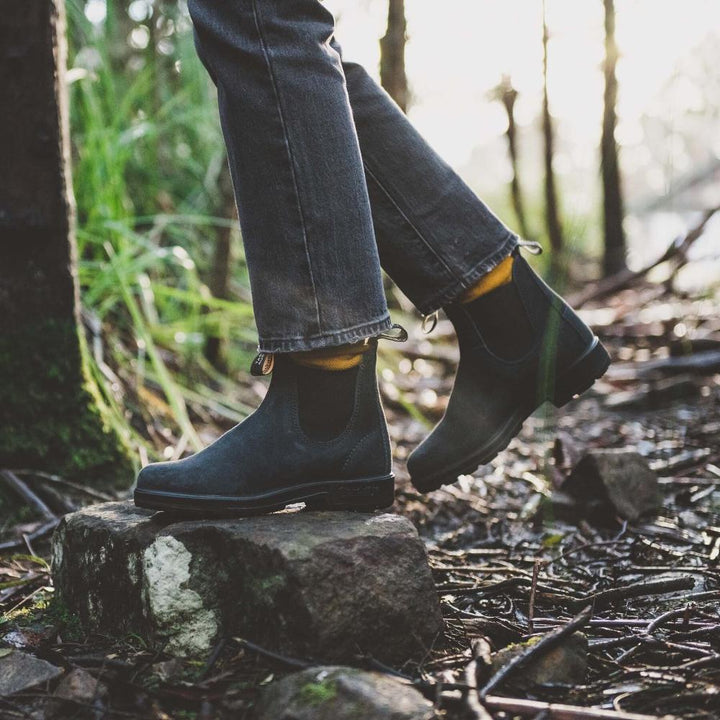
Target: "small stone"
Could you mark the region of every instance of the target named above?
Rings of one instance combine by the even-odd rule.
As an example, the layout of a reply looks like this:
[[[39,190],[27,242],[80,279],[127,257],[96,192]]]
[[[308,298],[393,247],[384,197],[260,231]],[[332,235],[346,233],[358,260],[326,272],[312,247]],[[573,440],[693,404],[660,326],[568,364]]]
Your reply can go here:
[[[588,510],[606,511],[609,507],[614,513],[627,520],[635,520],[643,515],[656,512],[660,506],[660,494],[656,475],[650,468],[646,460],[637,452],[621,449],[595,449],[587,452],[572,470],[562,487],[563,491],[575,497]]]
[[[151,666],[151,672],[164,682],[176,680],[183,673],[183,663],[175,657],[170,659],[156,663]]]
[[[433,705],[414,688],[386,675],[342,667],[316,667],[290,675],[264,689],[256,708],[256,720],[343,720],[431,720],[434,716]]]
[[[538,658],[530,662],[520,673],[523,683],[540,684],[558,684],[571,685],[584,683],[587,670],[588,639],[582,632],[575,632],[564,640],[557,646]],[[538,638],[525,643],[509,646],[495,653],[492,660],[492,673],[497,672],[511,660],[527,651],[530,644],[539,640]]]
[[[104,696],[108,689],[87,671],[81,668],[75,668],[68,673],[59,683],[54,693],[54,697],[64,700],[69,700],[87,704],[92,703],[96,698]]]
[[[422,541],[409,521],[398,515],[293,511],[259,517],[192,520],[136,508],[130,501],[93,506],[64,517],[53,538],[53,569],[58,598],[86,629],[118,636],[133,632],[164,647],[171,656],[204,657],[221,637],[238,636],[283,654],[337,661],[368,653],[388,663],[422,657],[443,627],[439,604]]]
[[[62,674],[61,669],[43,660],[17,650],[13,651],[0,657],[0,697],[7,696],[27,689],[53,679]]]

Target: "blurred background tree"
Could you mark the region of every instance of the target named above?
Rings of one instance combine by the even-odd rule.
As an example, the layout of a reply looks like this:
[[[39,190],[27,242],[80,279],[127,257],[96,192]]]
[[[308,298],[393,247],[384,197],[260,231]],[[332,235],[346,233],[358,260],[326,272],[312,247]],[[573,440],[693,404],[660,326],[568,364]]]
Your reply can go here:
[[[550,110],[549,91],[549,46],[550,34],[548,26],[546,7],[546,0],[542,0],[543,87],[542,104],[542,128],[544,155],[544,170],[545,219],[549,243],[552,251],[551,262],[554,278],[557,282],[563,273],[564,263],[565,244],[559,204],[557,183],[554,164],[555,158],[555,130],[553,118]]]
[[[520,234],[527,239],[532,239],[532,235],[527,222],[524,197],[521,187],[516,119],[515,114],[515,107],[519,92],[513,87],[511,76],[503,75],[500,84],[492,90],[490,97],[501,102],[507,115],[507,125],[506,134],[511,170],[510,195]]]
[[[380,41],[380,59],[379,68],[381,84],[403,111],[407,112],[410,99],[407,76],[405,68],[405,51],[407,39],[407,25],[404,0],[388,0],[388,15],[386,32]]]
[[[605,81],[603,118],[601,144],[601,165],[603,185],[603,218],[604,238],[603,273],[607,276],[621,271],[626,268],[626,244],[623,224],[624,216],[624,209],[618,147],[615,135],[617,124],[617,107],[618,86],[616,71],[618,59],[618,52],[615,29],[615,0],[604,0],[605,32],[605,58],[603,67]]]

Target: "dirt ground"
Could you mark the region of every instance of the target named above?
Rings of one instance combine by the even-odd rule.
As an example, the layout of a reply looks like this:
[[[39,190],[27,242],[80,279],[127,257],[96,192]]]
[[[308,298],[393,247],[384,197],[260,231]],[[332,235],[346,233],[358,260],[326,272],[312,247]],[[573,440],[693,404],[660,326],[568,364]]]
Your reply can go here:
[[[720,717],[720,359],[720,313],[717,301],[665,295],[656,287],[643,287],[622,293],[586,314],[614,356],[613,367],[591,392],[559,411],[543,408],[525,423],[522,433],[493,463],[426,497],[416,494],[407,480],[403,459],[441,413],[451,384],[455,354],[446,322],[438,325],[431,348],[420,334],[412,336],[402,359],[392,356],[383,363],[382,384],[395,448],[398,489],[395,511],[409,516],[425,540],[446,623],[446,631],[421,664],[394,668],[436,702],[438,718],[478,718],[476,687],[500,697],[635,713],[707,719]],[[54,684],[0,700],[0,717],[177,718],[249,718],[258,688],[292,670],[291,661],[227,640],[203,664],[168,660],[134,636],[119,642],[83,634],[72,619],[53,608],[45,534],[24,548],[8,549],[0,564],[0,648],[18,647],[65,668],[82,668],[100,681],[91,695],[53,699]],[[657,475],[662,505],[657,513],[625,522],[602,496],[581,503],[558,490],[582,454],[596,448],[618,448],[638,453]],[[567,636],[558,641],[561,671],[539,683],[519,666],[487,665],[486,656],[514,644],[529,655],[536,639],[573,622],[584,635],[574,653]],[[488,704],[492,717],[566,717],[552,709],[504,712]],[[372,658],[358,657],[357,667],[380,668]],[[40,522],[29,516],[23,529],[36,531]],[[71,495],[74,489],[64,484],[54,492]],[[408,405],[419,407],[423,417],[407,413]],[[9,538],[18,528],[6,528]]]

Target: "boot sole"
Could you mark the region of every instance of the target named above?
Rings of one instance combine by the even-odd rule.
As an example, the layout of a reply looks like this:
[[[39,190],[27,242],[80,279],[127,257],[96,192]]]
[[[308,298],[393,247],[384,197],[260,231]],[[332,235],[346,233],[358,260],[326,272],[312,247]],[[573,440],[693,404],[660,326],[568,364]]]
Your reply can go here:
[[[134,493],[135,506],[146,509],[171,511],[194,516],[244,516],[264,514],[284,509],[288,505],[305,502],[307,508],[315,510],[346,510],[366,512],[390,507],[394,501],[394,477],[392,473],[383,477],[349,480],[329,480],[292,486],[259,495],[239,497],[235,496],[206,495],[188,494],[136,489]]]
[[[451,484],[456,481],[458,476],[472,474],[478,467],[489,463],[502,451],[507,448],[512,439],[519,433],[526,419],[546,401],[550,401],[558,408],[563,407],[573,399],[590,389],[596,380],[603,376],[610,364],[610,357],[596,336],[593,342],[583,355],[559,378],[554,391],[536,402],[517,410],[491,438],[487,443],[467,457],[463,458],[440,472],[426,478],[411,478],[413,486],[420,492],[424,493],[432,491],[446,484]]]

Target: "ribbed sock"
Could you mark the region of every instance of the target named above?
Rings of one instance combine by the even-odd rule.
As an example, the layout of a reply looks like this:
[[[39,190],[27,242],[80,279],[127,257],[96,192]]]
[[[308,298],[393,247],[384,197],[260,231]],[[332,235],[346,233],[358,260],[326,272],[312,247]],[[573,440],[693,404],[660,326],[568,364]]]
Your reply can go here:
[[[480,297],[489,293],[497,288],[510,283],[512,278],[513,256],[511,255],[504,259],[494,268],[488,273],[483,276],[471,287],[466,290],[459,298],[460,303],[468,303]]]
[[[355,343],[323,348],[309,351],[292,353],[288,356],[296,363],[305,367],[329,371],[341,371],[356,367],[360,364],[363,353],[369,350],[371,346],[367,340]]]

